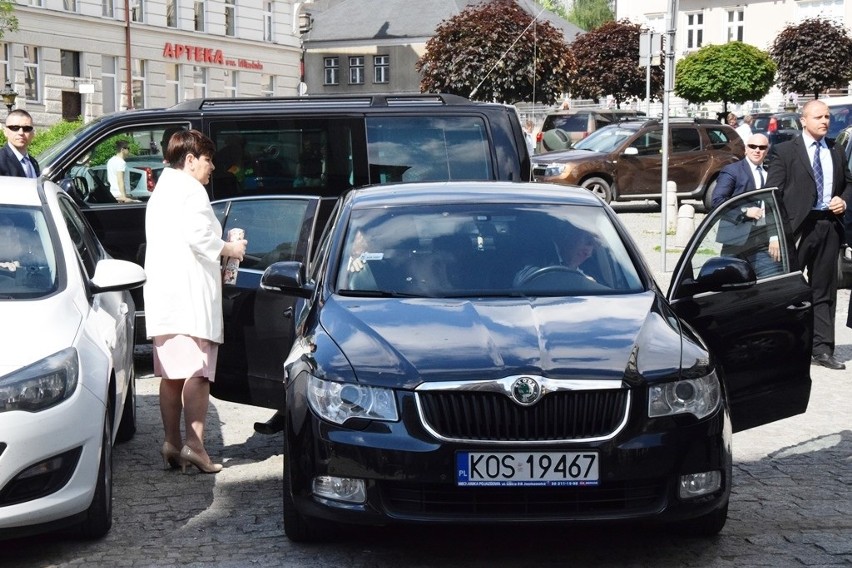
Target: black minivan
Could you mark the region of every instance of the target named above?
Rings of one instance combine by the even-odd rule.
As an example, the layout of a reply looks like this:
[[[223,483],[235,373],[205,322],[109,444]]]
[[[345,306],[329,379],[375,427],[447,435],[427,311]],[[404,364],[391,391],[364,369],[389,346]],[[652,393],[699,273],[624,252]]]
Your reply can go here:
[[[163,168],[162,144],[177,129],[198,129],[216,143],[215,170],[207,190],[225,232],[232,227],[245,228],[249,247],[235,285],[224,286],[225,344],[221,347],[214,393],[215,397],[277,409],[282,403],[282,359],[287,353],[280,339],[293,333],[286,327],[293,324],[268,314],[292,313],[294,306],[258,291],[261,274],[271,263],[284,260],[309,261],[336,198],[350,189],[375,184],[430,181],[530,181],[530,160],[516,109],[508,105],[473,102],[459,96],[439,94],[379,95],[270,98],[197,99],[165,109],[132,110],[99,117],[37,157],[44,176],[65,188],[78,202],[109,254],[143,264],[145,202]],[[136,203],[116,203],[105,180],[105,163],[114,153],[118,139],[130,142],[125,183]],[[145,338],[141,291],[136,294],[138,341]]]

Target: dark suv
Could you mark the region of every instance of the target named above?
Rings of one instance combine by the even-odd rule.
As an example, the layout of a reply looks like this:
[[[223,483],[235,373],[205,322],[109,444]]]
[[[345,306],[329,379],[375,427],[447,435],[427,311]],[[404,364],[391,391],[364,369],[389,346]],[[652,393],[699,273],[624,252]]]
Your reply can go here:
[[[607,202],[650,199],[661,201],[662,144],[663,140],[662,121],[656,120],[630,120],[599,129],[575,145],[571,150],[541,154],[533,156],[533,176],[538,181],[585,187]],[[744,143],[731,127],[706,119],[670,119],[670,136],[668,180],[676,182],[678,198],[701,199],[708,211],[712,202],[712,195],[718,173],[723,167],[744,157]]]

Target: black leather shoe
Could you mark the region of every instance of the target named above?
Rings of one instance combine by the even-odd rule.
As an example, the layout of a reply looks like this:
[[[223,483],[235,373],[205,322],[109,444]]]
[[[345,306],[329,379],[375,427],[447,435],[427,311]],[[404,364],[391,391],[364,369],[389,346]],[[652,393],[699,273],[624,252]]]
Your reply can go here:
[[[283,431],[284,425],[284,417],[282,413],[276,412],[267,422],[258,422],[254,423],[254,430],[258,433],[266,435],[271,435]]]
[[[823,366],[830,369],[837,370],[843,370],[846,368],[845,364],[837,360],[833,355],[825,354],[821,354],[817,355],[812,355],[812,363]]]

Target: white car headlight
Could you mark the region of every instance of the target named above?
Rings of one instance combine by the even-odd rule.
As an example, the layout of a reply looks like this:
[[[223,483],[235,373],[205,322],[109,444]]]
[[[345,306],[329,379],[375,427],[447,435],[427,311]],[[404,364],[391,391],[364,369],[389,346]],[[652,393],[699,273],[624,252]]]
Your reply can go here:
[[[717,409],[721,400],[721,387],[715,371],[705,377],[652,385],[649,389],[649,407],[648,412],[650,418],[687,413],[691,413],[700,419],[709,415]]]
[[[17,411],[37,412],[56,405],[71,396],[77,387],[79,374],[79,363],[76,348],[67,348],[33,364],[0,378],[0,412]]]
[[[367,386],[351,383],[344,383],[321,380],[310,375],[307,386],[307,396],[310,406],[318,415],[324,419],[337,424],[342,424],[351,418],[359,418],[384,421],[398,421],[398,415],[393,390],[384,388]]]
[[[534,169],[539,169],[543,168],[544,172],[542,175],[545,177],[550,177],[557,176],[563,174],[566,168],[566,165],[561,163],[551,163],[547,164],[537,164]]]

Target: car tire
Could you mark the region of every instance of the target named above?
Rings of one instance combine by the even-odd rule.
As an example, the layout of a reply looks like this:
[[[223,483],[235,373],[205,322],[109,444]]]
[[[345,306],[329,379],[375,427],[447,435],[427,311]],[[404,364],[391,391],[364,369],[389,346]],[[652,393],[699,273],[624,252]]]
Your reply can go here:
[[[100,452],[99,466],[94,495],[91,503],[85,514],[85,519],[79,526],[79,535],[86,539],[95,539],[103,537],[109,532],[112,522],[113,465],[112,454],[112,428],[111,424],[112,404],[109,403],[105,414]]]
[[[603,178],[595,176],[586,179],[581,183],[581,187],[585,188],[602,199],[607,203],[611,203],[612,197],[612,192],[610,183]]]
[[[711,537],[715,536],[722,530],[726,523],[728,511],[728,504],[726,503],[722,508],[716,509],[707,514],[693,519],[683,520],[672,525],[673,530],[678,534],[682,536],[703,537]]]
[[[282,503],[283,519],[283,525],[285,534],[290,541],[298,543],[307,542],[316,542],[327,539],[333,534],[334,526],[330,523],[315,519],[311,519],[304,516],[297,510],[292,495],[292,487],[290,471],[290,458],[285,444],[283,478],[283,499]]]
[[[707,187],[704,194],[703,199],[703,205],[705,213],[709,213],[712,209],[712,205],[713,197],[717,183],[717,178],[714,178]]]
[[[128,385],[128,392],[125,400],[121,419],[116,434],[116,443],[126,442],[132,439],[136,433],[137,427],[136,388],[135,370],[131,370],[131,378]]]

